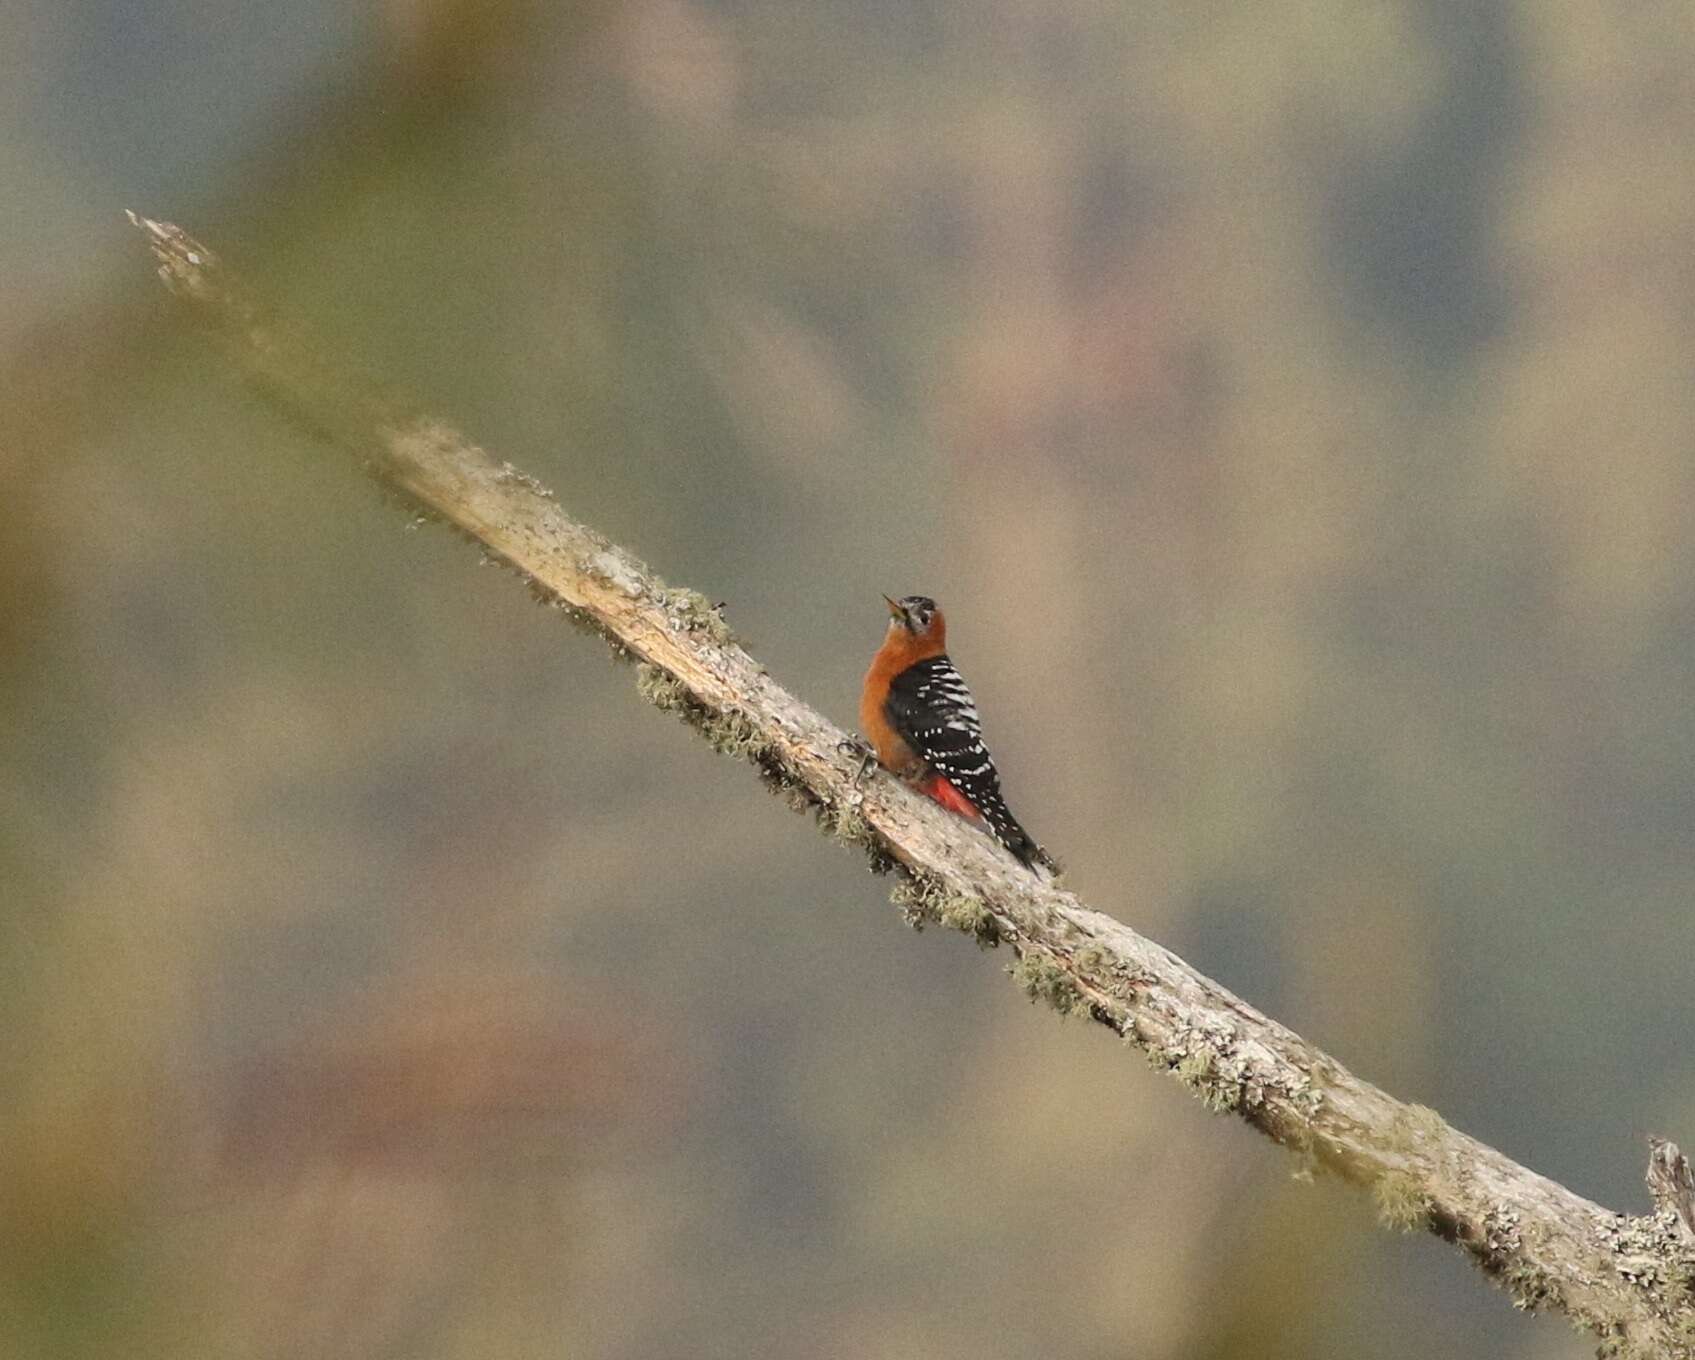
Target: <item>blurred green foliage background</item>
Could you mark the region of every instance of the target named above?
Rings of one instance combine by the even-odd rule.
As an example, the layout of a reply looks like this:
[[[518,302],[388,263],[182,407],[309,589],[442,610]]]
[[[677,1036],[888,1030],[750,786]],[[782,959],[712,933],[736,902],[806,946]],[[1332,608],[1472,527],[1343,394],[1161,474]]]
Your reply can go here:
[[[777,1357],[1579,1357],[1590,1347],[1559,1323],[1519,1317],[1447,1248],[1378,1231],[1361,1196],[1289,1180],[1292,1162],[1091,1031],[1035,1011],[959,937],[908,934],[876,880],[635,696],[631,677],[439,530],[410,531],[346,462],[279,418],[175,315],[119,210],[181,220],[335,346],[545,480],[569,509],[715,600],[778,678],[846,724],[883,619],[879,591],[939,597],[1019,811],[1089,900],[1169,944],[1362,1072],[1583,1193],[1639,1211],[1646,1132],[1695,1138],[1689,1041],[1695,744],[1695,20],[1688,5],[1331,0],[1272,8],[1195,1],[385,0],[369,5],[16,0],[0,11],[0,505],[0,1350],[9,1355]]]

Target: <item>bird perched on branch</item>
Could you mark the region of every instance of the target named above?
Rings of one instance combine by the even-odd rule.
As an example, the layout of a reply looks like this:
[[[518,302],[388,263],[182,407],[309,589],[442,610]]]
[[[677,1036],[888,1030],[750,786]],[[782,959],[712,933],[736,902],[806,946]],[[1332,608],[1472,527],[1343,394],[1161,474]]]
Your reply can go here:
[[[860,705],[860,724],[882,765],[948,809],[982,825],[1025,865],[1055,871],[1054,862],[1016,820],[1002,796],[998,772],[982,738],[979,714],[969,689],[946,653],[946,621],[933,599],[915,595],[896,600],[885,597],[891,617],[885,637],[866,674]]]

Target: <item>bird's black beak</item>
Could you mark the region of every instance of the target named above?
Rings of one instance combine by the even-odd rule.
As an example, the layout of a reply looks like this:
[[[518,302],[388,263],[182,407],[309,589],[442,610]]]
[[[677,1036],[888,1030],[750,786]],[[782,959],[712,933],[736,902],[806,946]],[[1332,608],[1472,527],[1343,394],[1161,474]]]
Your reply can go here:
[[[900,620],[904,626],[910,627],[910,621],[905,612],[898,602],[884,594],[883,597],[888,606],[891,617]]]

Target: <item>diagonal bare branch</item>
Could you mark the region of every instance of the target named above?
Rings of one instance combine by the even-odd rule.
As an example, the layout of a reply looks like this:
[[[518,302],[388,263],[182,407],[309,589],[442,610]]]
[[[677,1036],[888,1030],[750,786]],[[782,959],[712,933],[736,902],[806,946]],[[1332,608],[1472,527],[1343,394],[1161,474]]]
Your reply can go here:
[[[893,896],[914,923],[940,922],[1012,951],[1014,976],[1032,997],[1111,1028],[1216,1110],[1230,1111],[1301,1158],[1303,1169],[1326,1170],[1373,1191],[1382,1221],[1401,1230],[1424,1229],[1458,1245],[1524,1309],[1558,1311],[1599,1339],[1602,1355],[1695,1357],[1695,1255],[1670,1213],[1632,1218],[1603,1208],[1448,1126],[1434,1111],[1395,1099],[1153,942],[1023,868],[988,837],[879,772],[856,786],[859,759],[842,745],[847,734],[784,689],[741,647],[703,596],[667,586],[637,558],[571,518],[536,480],[495,459],[440,420],[405,409],[274,322],[214,255],[175,225],[129,215],[151,245],[162,281],[223,339],[241,366],[298,419],[353,453],[383,483],[517,571],[538,597],[553,603],[637,662],[639,689],[653,704],[681,715],[718,749],[745,757],[799,809],[812,810],[824,829],[898,872]]]

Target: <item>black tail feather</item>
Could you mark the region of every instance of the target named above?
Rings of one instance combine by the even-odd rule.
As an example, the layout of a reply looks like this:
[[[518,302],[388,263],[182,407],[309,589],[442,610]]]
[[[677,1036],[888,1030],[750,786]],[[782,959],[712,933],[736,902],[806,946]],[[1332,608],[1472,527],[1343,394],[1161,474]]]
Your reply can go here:
[[[1044,869],[1049,873],[1057,875],[1060,871],[1058,864],[1022,826],[1011,813],[1003,801],[997,800],[981,809],[988,827],[996,839],[1027,867],[1033,870]]]

